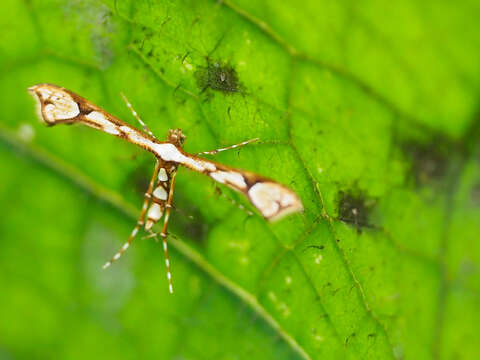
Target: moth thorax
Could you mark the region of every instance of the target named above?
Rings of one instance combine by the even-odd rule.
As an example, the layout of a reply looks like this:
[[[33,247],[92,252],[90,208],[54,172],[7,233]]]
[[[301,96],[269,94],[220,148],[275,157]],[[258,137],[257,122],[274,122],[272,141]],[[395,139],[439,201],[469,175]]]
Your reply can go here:
[[[170,129],[168,132],[168,136],[167,141],[179,147],[182,147],[185,141],[186,137],[183,133],[181,129]]]

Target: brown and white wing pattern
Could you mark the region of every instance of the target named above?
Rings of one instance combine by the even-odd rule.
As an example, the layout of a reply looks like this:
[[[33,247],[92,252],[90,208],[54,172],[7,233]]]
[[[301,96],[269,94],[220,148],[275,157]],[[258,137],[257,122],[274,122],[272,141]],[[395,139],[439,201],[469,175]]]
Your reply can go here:
[[[287,187],[273,181],[258,181],[248,189],[248,196],[253,205],[261,212],[264,217],[270,221],[274,221],[292,213],[303,211],[303,205],[295,193]]]
[[[39,111],[41,119],[49,126],[64,123],[68,124],[79,123],[92,127],[112,135],[118,136],[147,150],[151,151],[155,141],[151,136],[142,132],[105,111],[101,108],[80,96],[62,87],[50,84],[39,84],[33,86],[28,89],[30,92],[39,103]]]
[[[278,183],[273,180],[260,176],[254,173],[234,168],[192,155],[184,153],[184,156],[188,156],[188,161],[184,162],[179,162],[186,167],[189,167],[195,170],[195,167],[201,167],[203,173],[209,176],[216,181],[244,194],[263,216],[270,221],[275,221],[289,214],[302,211],[303,207],[302,203],[294,191],[285,186]]]
[[[245,194],[250,201],[267,220],[272,221],[278,220],[286,215],[297,212],[302,211],[303,207],[301,201],[292,190],[274,181],[267,178],[261,177],[253,173],[226,167],[220,164],[216,164],[218,170],[210,172],[209,176],[215,180]]]

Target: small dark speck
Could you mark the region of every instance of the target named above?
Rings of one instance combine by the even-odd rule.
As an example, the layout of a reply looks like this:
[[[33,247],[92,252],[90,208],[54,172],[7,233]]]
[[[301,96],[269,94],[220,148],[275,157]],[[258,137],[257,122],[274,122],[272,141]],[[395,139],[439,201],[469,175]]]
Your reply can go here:
[[[324,245],[312,245],[308,246],[305,250],[310,249],[315,249],[322,250],[324,249]]]
[[[345,346],[348,346],[348,344],[351,338],[355,337],[356,335],[356,333],[352,333],[352,334],[348,336],[345,340]]]
[[[361,192],[354,193],[350,191],[346,192],[340,191],[338,195],[339,199],[339,220],[352,225],[356,227],[359,233],[363,227],[370,227],[368,219],[371,208],[374,204],[373,200],[368,198]]]

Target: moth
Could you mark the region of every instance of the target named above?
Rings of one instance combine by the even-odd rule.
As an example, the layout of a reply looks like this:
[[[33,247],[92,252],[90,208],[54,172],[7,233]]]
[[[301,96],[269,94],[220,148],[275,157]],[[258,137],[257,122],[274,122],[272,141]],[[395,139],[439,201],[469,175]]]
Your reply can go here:
[[[154,170],[144,198],[143,206],[137,223],[127,241],[115,255],[104,265],[105,269],[121,257],[131,244],[138,232],[143,226],[150,237],[162,237],[170,294],[173,290],[167,244],[167,227],[172,206],[175,181],[178,167],[182,166],[205,175],[226,186],[245,195],[251,203],[265,219],[272,221],[277,220],[291,213],[302,211],[303,207],[299,198],[291,189],[275,181],[251,172],[230,167],[198,156],[202,154],[211,154],[245,145],[258,139],[247,141],[224,148],[200,153],[195,155],[184,152],[183,147],[186,138],[181,129],[169,130],[166,141],[159,141],[141,119],[126,98],[122,95],[127,105],[143,128],[141,131],[117,118],[84,98],[62,87],[50,84],[38,84],[27,89],[37,101],[40,118],[48,125],[81,123],[109,134],[119,137],[152,153],[156,159]],[[154,233],[152,228],[163,216],[163,226],[160,233]]]

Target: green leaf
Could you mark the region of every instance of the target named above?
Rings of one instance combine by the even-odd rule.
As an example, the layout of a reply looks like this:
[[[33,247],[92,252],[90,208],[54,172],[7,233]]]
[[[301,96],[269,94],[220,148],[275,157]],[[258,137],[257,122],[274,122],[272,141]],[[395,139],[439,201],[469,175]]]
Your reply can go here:
[[[0,290],[0,358],[20,358],[301,359],[479,359],[477,335],[480,330],[480,226],[480,119],[478,108],[480,88],[480,50],[479,5],[475,2],[330,2],[326,1],[276,2],[193,0],[189,1],[105,0],[7,0],[2,2],[0,56],[1,95],[0,150],[1,171],[0,184]],[[294,188],[303,201],[305,212],[271,224],[231,203],[232,199],[251,210],[247,200],[222,187],[221,196],[208,178],[181,168],[177,180],[174,212],[169,227],[175,295],[168,293],[161,245],[140,239],[108,272],[100,267],[124,243],[134,224],[153,165],[152,156],[118,139],[86,127],[68,126],[46,127],[34,119],[34,106],[25,88],[41,81],[65,86],[134,125],[135,121],[119,95],[122,91],[155,134],[162,139],[170,128],[182,128],[187,135],[186,151],[196,153],[259,137],[261,142],[215,156],[219,162],[254,171]]]

